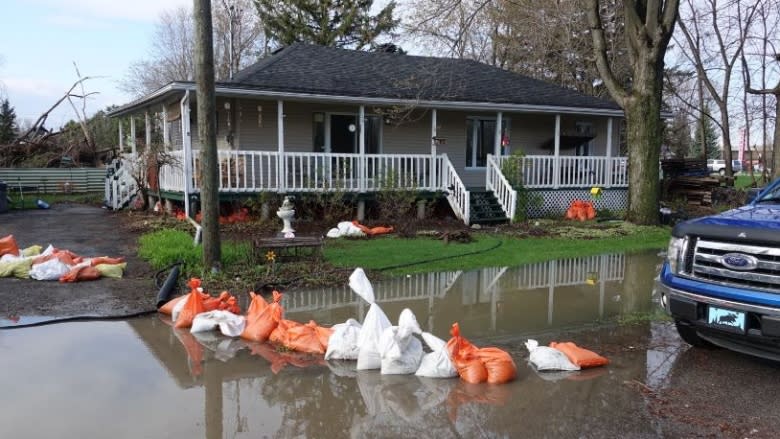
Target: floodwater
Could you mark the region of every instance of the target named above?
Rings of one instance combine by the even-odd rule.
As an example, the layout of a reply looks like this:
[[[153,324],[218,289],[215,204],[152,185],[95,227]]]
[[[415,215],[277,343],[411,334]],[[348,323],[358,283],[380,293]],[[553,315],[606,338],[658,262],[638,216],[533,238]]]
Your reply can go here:
[[[165,319],[155,316],[119,322],[82,322],[0,332],[0,422],[4,438],[40,437],[96,438],[195,437],[217,438],[268,437],[464,437],[657,437],[660,433],[637,386],[663,387],[682,348],[668,323],[613,324],[620,317],[651,311],[652,282],[661,259],[654,253],[614,254],[533,264],[527,266],[417,275],[374,283],[378,303],[393,322],[407,306],[414,312],[423,329],[447,340],[451,323],[459,321],[463,335],[479,346],[496,345],[510,352],[518,366],[518,380],[505,385],[469,385],[457,379],[424,379],[413,376],[381,376],[378,371],[354,371],[354,362],[326,362],[320,358],[278,351],[267,344],[250,344],[209,334],[196,337],[186,331],[173,329]],[[326,290],[289,292],[283,302],[286,318],[329,325],[364,316],[368,308],[346,287]],[[537,373],[528,364],[523,342],[530,336],[544,343],[554,340],[571,340],[604,354],[612,361],[607,367],[572,373]]]

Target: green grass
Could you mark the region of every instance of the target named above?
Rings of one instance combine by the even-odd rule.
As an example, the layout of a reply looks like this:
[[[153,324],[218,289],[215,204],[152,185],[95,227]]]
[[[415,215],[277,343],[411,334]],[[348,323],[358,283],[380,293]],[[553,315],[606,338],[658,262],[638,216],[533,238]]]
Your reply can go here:
[[[166,229],[142,235],[139,240],[138,255],[148,261],[157,270],[179,261],[184,261],[186,266],[186,273],[194,274],[203,272],[202,259],[202,245],[194,246],[192,234],[183,231]],[[245,243],[223,242],[222,247],[222,261],[224,266],[228,267],[247,263],[249,252],[249,245]]]
[[[9,209],[37,209],[37,200],[40,199],[53,206],[59,203],[74,203],[98,205],[102,204],[104,197],[104,192],[87,192],[89,193],[53,194],[24,193],[24,199],[16,193],[9,193],[10,200],[9,205]]]
[[[444,242],[433,238],[404,239],[393,237],[353,240],[329,241],[324,249],[325,258],[334,265],[341,267],[360,267],[377,270],[400,265],[405,267],[389,269],[389,273],[396,274],[473,269],[495,266],[510,266],[556,259],[586,256],[614,252],[633,252],[651,249],[661,249],[666,246],[670,235],[669,228],[629,226],[630,234],[594,239],[577,239],[570,236],[519,239],[500,235],[477,234],[474,242],[466,244]]]

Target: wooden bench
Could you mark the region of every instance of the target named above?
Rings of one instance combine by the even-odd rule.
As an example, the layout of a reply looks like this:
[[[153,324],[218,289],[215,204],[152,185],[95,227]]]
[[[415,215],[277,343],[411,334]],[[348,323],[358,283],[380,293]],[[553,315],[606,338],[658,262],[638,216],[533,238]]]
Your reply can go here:
[[[266,255],[268,251],[274,251],[277,258],[294,257],[304,256],[300,254],[300,249],[309,249],[307,256],[320,257],[323,240],[322,236],[297,236],[293,238],[272,237],[257,238],[253,240],[253,247],[252,249],[255,260],[265,261]]]

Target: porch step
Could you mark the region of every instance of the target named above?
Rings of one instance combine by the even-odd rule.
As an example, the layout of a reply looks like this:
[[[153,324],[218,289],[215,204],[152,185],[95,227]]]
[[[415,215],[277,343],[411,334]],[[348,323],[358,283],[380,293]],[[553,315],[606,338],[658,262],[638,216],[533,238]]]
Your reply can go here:
[[[476,190],[470,190],[470,224],[500,224],[509,222],[509,218],[507,218],[505,213],[492,191]]]

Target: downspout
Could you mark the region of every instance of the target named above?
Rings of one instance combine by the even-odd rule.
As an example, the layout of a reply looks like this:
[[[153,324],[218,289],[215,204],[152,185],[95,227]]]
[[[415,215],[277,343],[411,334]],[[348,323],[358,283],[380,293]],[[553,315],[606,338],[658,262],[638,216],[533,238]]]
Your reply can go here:
[[[190,91],[186,90],[183,98],[180,103],[180,108],[182,131],[182,142],[184,162],[184,194],[185,214],[188,221],[195,229],[195,234],[193,244],[197,245],[201,242],[202,228],[192,217],[190,210],[190,198],[192,179],[192,161],[191,138],[190,113],[189,108],[189,97]]]

